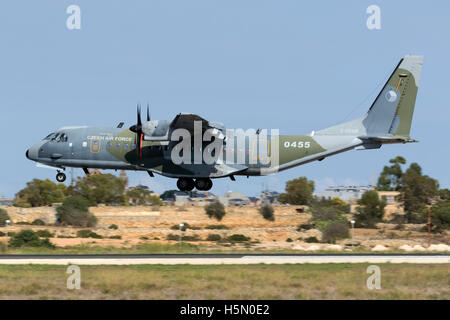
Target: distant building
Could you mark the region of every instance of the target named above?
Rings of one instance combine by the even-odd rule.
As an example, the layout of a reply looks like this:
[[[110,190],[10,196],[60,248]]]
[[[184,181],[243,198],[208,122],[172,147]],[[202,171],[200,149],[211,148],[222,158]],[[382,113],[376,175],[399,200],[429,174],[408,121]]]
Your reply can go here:
[[[4,198],[6,197],[0,197],[0,206],[12,206],[14,201],[15,200]]]
[[[191,196],[190,199],[193,205],[202,206],[206,205],[216,200],[217,197],[212,193],[210,192],[202,192],[194,191]]]
[[[188,194],[180,191],[181,192],[175,192],[174,195],[174,205],[177,206],[183,206],[189,204],[190,204],[190,198]]]
[[[278,205],[279,204],[278,199],[280,195],[281,194],[275,191],[271,191],[265,190],[267,191],[263,191],[260,196],[260,203],[261,205],[268,204]]]
[[[125,170],[121,170],[120,173],[119,178],[123,180],[125,183],[125,189],[128,189],[128,184],[129,182],[127,174]]]
[[[222,197],[218,197],[218,201],[219,201],[225,206],[242,206],[249,205],[250,201],[248,197],[239,192],[237,192],[227,191]]]
[[[388,215],[395,213],[403,214],[404,212],[404,208],[403,204],[401,200],[401,193],[398,191],[378,191],[378,193],[380,200],[384,200],[386,204],[385,209],[385,214]]]
[[[354,202],[362,197],[363,194],[368,191],[374,188],[371,186],[329,186],[324,191],[320,192],[316,192],[314,195],[319,198],[330,199],[337,197],[347,202]]]

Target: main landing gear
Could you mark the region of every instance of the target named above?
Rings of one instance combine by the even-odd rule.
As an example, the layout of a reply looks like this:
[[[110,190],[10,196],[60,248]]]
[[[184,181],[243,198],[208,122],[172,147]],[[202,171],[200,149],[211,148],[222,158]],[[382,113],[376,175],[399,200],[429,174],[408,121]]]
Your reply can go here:
[[[207,178],[197,178],[195,181],[191,178],[179,178],[177,182],[177,187],[178,187],[180,191],[191,191],[195,188],[200,191],[207,191],[211,189],[213,185],[211,179]]]
[[[65,173],[61,172],[58,171],[57,176],[56,174],[56,179],[57,181],[62,183],[63,182],[66,180],[66,176]]]

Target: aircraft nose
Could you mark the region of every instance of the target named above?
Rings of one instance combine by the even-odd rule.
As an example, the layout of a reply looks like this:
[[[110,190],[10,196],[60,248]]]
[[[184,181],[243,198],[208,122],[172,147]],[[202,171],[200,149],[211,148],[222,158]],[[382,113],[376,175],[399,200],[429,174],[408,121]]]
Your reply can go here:
[[[42,144],[43,143],[39,143],[35,145],[34,145],[26,151],[25,156],[30,160],[37,161],[38,159],[38,155],[39,149]]]

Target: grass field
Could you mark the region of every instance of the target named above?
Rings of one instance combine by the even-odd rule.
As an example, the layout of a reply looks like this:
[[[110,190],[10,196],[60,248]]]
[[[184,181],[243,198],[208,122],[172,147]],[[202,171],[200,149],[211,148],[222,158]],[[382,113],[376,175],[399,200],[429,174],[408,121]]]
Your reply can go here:
[[[206,254],[210,253],[227,254],[253,254],[257,253],[272,254],[307,254],[312,252],[301,251],[290,248],[256,248],[248,244],[230,244],[226,246],[217,246],[213,247],[205,244],[194,244],[183,241],[181,245],[175,242],[169,243],[163,243],[155,241],[126,247],[121,247],[89,244],[85,244],[73,246],[57,247],[53,249],[44,247],[33,247],[7,248],[0,243],[0,254],[50,254],[54,255],[65,254]],[[367,248],[361,246],[353,248],[351,251],[318,250],[313,253],[332,254],[338,253],[343,254],[361,253],[370,254],[382,254],[391,253],[410,254],[406,252],[395,248],[385,252],[372,252]],[[418,251],[414,253],[427,254],[444,254],[441,252],[426,252]]]
[[[67,275],[65,266],[22,266],[0,265],[0,299],[450,299],[450,269],[448,265],[380,264],[381,272],[381,290],[369,290],[366,286],[366,281],[369,276],[366,272],[368,264],[333,264],[307,265],[211,265],[206,266],[178,265],[171,266],[159,265],[125,266],[81,266],[81,290],[70,290],[66,288]]]

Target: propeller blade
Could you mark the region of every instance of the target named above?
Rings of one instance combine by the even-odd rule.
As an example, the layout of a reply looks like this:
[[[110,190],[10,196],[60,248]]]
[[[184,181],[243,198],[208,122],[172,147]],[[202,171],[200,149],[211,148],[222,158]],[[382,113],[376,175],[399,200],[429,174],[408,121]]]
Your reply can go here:
[[[137,143],[137,149],[136,147],[137,154],[139,159],[142,159],[142,147],[143,133],[140,133],[136,135]]]
[[[147,103],[147,121],[150,121],[150,116],[149,107],[149,103]]]
[[[137,126],[141,127],[142,124],[141,119],[141,107],[139,103],[137,106]]]

